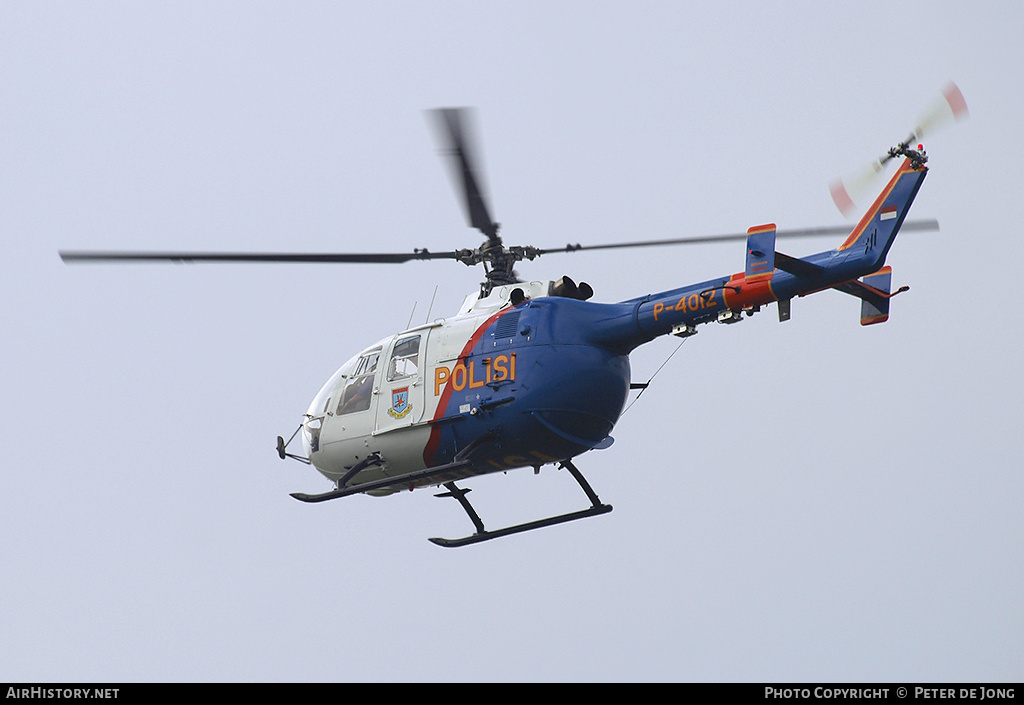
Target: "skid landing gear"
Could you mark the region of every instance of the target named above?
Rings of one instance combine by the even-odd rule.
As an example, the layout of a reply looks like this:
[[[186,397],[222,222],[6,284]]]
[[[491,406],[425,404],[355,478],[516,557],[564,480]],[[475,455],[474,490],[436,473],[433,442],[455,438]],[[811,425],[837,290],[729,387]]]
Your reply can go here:
[[[607,513],[613,510],[611,505],[601,503],[598,497],[581,473],[570,460],[560,462],[560,467],[567,469],[584,491],[592,504],[591,508],[490,531],[486,530],[482,521],[466,497],[470,490],[457,487],[453,481],[444,483],[447,492],[435,495],[439,497],[452,497],[460,503],[476,527],[476,533],[459,539],[430,538],[431,543],[444,547],[458,547],[485,541],[500,537]]]

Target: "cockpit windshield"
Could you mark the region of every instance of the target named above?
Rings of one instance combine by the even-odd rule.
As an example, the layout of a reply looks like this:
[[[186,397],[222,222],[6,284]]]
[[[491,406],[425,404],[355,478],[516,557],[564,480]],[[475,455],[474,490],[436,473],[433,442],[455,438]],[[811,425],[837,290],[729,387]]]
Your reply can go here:
[[[370,407],[374,382],[374,374],[377,368],[381,350],[379,346],[360,355],[351,374],[346,376],[338,402],[336,414],[341,415],[364,411]]]
[[[306,415],[312,418],[322,417],[330,412],[337,414],[359,411],[369,408],[370,395],[373,384],[373,374],[376,369],[382,347],[378,345],[347,361],[328,381],[320,390],[309,407]],[[367,385],[368,389],[362,394],[362,387]],[[362,401],[355,401],[357,397]]]

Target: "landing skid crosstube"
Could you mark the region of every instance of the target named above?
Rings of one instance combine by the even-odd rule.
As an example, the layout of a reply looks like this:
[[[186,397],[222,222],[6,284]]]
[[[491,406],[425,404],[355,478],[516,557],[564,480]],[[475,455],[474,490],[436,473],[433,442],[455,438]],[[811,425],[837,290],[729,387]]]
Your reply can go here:
[[[476,528],[476,533],[459,539],[430,538],[431,543],[444,547],[459,547],[536,529],[607,513],[613,510],[611,505],[601,503],[598,497],[581,473],[570,461],[561,461],[560,466],[568,470],[587,495],[592,504],[590,508],[583,510],[555,516],[491,531],[486,530],[481,519],[466,497],[470,490],[457,487],[453,481],[444,483],[448,491],[435,496],[440,497],[452,497],[459,502],[470,518]]]

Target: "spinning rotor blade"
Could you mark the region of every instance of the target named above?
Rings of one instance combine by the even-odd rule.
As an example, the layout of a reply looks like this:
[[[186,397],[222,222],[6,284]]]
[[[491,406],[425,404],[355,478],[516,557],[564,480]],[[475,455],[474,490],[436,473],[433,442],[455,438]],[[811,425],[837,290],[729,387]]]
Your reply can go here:
[[[205,252],[130,252],[108,251],[60,251],[60,257],[65,263],[86,262],[142,262],[147,261],[184,263],[207,262],[257,262],[280,263],[402,263],[413,260],[448,259],[459,259],[459,252],[441,252],[435,253],[424,250],[418,250],[408,254],[388,253],[347,254],[339,253],[227,253]]]
[[[415,260],[452,259],[475,265],[474,252],[470,250],[436,252],[420,249],[410,253],[244,253],[206,252],[62,250],[58,253],[64,263],[107,262],[166,262],[190,264],[200,262],[245,263],[350,263],[399,264]],[[746,240],[746,233],[713,235],[590,245],[570,244],[557,248],[511,248],[528,259],[547,254],[595,250],[710,243]],[[776,233],[778,239],[823,236],[840,236],[849,235],[849,226],[828,226],[826,227],[780,230]],[[927,231],[940,229],[936,220],[906,221],[902,226],[902,231]]]
[[[574,252],[578,251],[692,244],[703,244],[730,241],[747,240],[747,233],[736,233],[655,240],[627,242],[593,245],[568,244],[562,248],[537,249],[535,254],[539,255],[562,252]],[[778,230],[776,235],[777,239],[823,236],[849,236],[851,228],[847,226],[829,226],[825,227],[784,230]],[[901,231],[926,231],[939,229],[937,220],[922,220],[920,221],[907,221],[901,226]]]
[[[968,117],[968,110],[966,102],[961,92],[954,82],[950,82],[942,90],[942,98],[936,101],[928,112],[924,114],[907,141],[907,143],[924,139],[924,137],[933,134],[938,128],[951,123],[961,121]]]
[[[968,115],[967,105],[960,89],[952,81],[941,90],[941,96],[922,116],[908,138],[900,146],[916,146],[915,143],[935,133],[939,128],[954,122],[963,121]],[[896,154],[895,148],[886,155],[874,161],[858,173],[832,182],[829,187],[831,195],[838,209],[846,216],[852,215],[857,203],[875,184],[876,176]]]
[[[471,121],[470,110],[462,108],[445,108],[431,111],[439,136],[453,162],[453,178],[461,184],[463,202],[470,225],[484,233],[493,247],[502,244],[498,232],[498,224],[492,220],[480,183],[471,147],[470,125]]]

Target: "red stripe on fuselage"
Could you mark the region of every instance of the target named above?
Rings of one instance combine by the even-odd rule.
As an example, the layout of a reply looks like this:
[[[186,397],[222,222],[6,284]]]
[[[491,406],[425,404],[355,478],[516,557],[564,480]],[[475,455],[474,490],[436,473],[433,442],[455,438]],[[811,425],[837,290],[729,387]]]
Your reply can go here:
[[[488,318],[473,334],[469,339],[459,356],[460,360],[471,353],[486,330],[500,317],[512,311],[516,307],[511,307],[497,312]],[[440,442],[441,426],[436,424],[432,427],[430,436],[423,452],[423,458],[428,468],[432,466],[432,461]],[[449,379],[445,384],[432,421],[435,422],[444,416],[452,393],[452,385]]]

